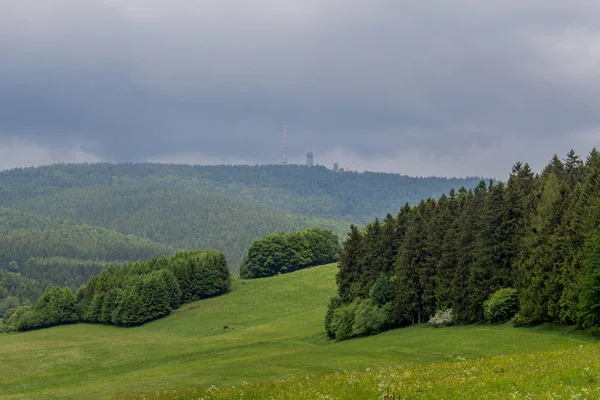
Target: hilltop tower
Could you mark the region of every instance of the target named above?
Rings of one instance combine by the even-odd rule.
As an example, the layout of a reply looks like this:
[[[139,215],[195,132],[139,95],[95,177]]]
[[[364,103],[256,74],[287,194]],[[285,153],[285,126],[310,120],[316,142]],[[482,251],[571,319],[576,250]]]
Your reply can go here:
[[[308,152],[306,158],[306,165],[309,167],[313,167],[313,154],[312,152]]]
[[[284,123],[283,130],[283,158],[282,162],[285,166],[286,165],[288,164],[287,151],[287,138],[286,123]]]

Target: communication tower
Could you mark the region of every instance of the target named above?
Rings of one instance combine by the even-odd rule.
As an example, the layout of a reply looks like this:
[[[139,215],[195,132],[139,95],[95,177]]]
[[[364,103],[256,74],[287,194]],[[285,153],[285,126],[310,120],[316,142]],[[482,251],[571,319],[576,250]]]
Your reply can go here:
[[[286,123],[284,123],[283,128],[283,159],[282,163],[285,165],[289,164],[288,163],[287,152],[287,138]]]

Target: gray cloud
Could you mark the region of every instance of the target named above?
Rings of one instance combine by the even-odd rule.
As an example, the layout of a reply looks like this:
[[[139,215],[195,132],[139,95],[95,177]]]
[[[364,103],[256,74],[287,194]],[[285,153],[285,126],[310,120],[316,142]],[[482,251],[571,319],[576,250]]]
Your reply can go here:
[[[539,168],[555,152],[564,153],[571,147],[586,153],[600,137],[600,30],[595,30],[600,13],[600,5],[582,0],[429,1],[408,1],[272,0],[211,2],[140,0],[49,0],[45,2],[3,2],[0,7],[0,145],[17,139],[51,150],[70,148],[107,160],[162,160],[194,162],[276,162],[280,159],[282,122],[288,122],[290,156],[300,162],[305,151],[312,150],[327,164],[335,160],[363,169],[386,170],[422,175],[504,175],[518,158],[529,161]]]

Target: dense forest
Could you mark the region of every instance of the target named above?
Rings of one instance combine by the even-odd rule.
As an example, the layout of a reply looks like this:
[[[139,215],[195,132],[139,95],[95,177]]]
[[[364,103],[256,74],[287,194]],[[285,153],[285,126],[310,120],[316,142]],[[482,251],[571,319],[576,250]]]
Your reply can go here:
[[[297,232],[272,234],[256,241],[251,245],[241,267],[240,276],[245,279],[265,277],[294,271],[309,267],[330,263],[339,260],[340,250],[339,237],[330,231],[314,228]]]
[[[173,250],[167,246],[130,234],[123,234],[113,230],[88,225],[84,223],[78,225],[63,219],[52,218],[47,215],[38,216],[34,214],[0,207],[0,267],[14,261],[20,265],[32,257],[46,258],[51,257],[59,257],[104,260],[130,260],[145,259],[162,254],[171,253]]]
[[[507,183],[482,181],[474,190],[462,188],[436,199],[429,198],[414,206],[405,205],[396,216],[388,215],[381,221],[377,219],[362,230],[352,226],[344,245],[337,277],[339,297],[332,299],[326,318],[326,328],[330,336],[340,339],[377,332],[388,327],[442,320],[448,323],[500,322],[512,317],[515,324],[526,325],[548,322],[575,324],[580,328],[600,330],[600,179],[600,153],[594,149],[584,162],[572,150],[563,161],[555,155],[541,173],[535,175],[527,164],[515,163]],[[511,312],[500,312],[503,307]]]
[[[154,258],[150,260],[126,264],[119,267],[112,265],[91,279],[74,294],[70,288],[55,286],[46,289],[42,296],[30,306],[20,306],[7,311],[3,329],[7,331],[23,331],[82,321],[127,326],[133,326],[165,316],[184,303],[218,295],[229,291],[231,279],[224,255],[215,251],[189,251],[178,253],[169,257]]]
[[[63,257],[52,257],[50,258],[30,258],[19,266],[16,262],[9,263],[5,270],[0,268],[0,319],[8,309],[23,305],[28,305],[40,298],[46,288],[57,285],[68,287],[74,291],[84,284],[93,276],[99,273],[110,264],[104,261],[62,258]]]
[[[195,189],[143,186],[132,186],[75,188],[61,191],[21,202],[20,208],[28,212],[95,226],[100,226],[125,235],[135,235],[169,247],[178,249],[211,248],[225,253],[232,267],[238,267],[252,242],[274,232],[287,232],[314,227],[330,229],[339,234],[346,234],[349,224],[342,222],[325,220],[288,214],[271,210],[263,206],[213,193],[202,193]],[[135,259],[116,257],[121,260]]]
[[[309,168],[295,165],[231,166],[195,166],[168,164],[132,163],[118,164],[100,163],[96,164],[72,164],[33,168],[23,168],[0,172],[0,205],[16,208],[25,200],[74,188],[147,186],[153,188],[183,188],[221,194],[251,203],[263,205],[283,212],[363,224],[376,217],[395,210],[398,204],[408,203],[415,204],[424,198],[431,197],[435,198],[455,187],[474,187],[480,178],[466,178],[410,177],[398,174],[365,172],[361,173],[354,172],[336,173],[324,167]]]
[[[398,202],[416,203],[419,199],[429,196],[435,197],[457,185],[474,186],[478,179],[415,178],[394,174],[366,173],[335,173],[323,167],[283,166],[197,166],[149,164],[73,164],[0,171],[0,270],[12,274],[10,279],[0,280],[0,315],[8,308],[2,304],[28,305],[39,298],[45,289],[53,285],[67,286],[75,290],[92,276],[111,263],[142,260],[187,249],[214,249],[224,253],[232,272],[237,273],[244,257],[253,241],[276,232],[290,232],[312,228],[331,230],[341,238],[349,230],[349,221],[362,225],[371,218],[394,208]]]

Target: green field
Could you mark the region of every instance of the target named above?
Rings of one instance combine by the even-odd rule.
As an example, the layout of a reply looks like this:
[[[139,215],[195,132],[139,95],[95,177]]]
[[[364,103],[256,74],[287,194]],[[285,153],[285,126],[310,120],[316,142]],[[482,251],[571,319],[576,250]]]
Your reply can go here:
[[[544,326],[532,329],[482,325],[436,329],[424,326],[394,330],[376,336],[335,343],[329,342],[323,331],[323,320],[328,300],[335,292],[335,265],[327,265],[276,277],[246,281],[235,281],[229,294],[187,305],[181,310],[163,319],[135,328],[81,324],[11,335],[0,335],[0,398],[104,398],[137,396],[211,386],[224,386],[295,377],[309,381],[323,375],[413,364],[410,368],[419,368],[423,371],[437,371],[426,363],[438,363],[440,370],[463,359],[462,363],[479,358],[542,351],[581,351],[580,346],[598,352],[598,348],[589,336],[566,327]]]

